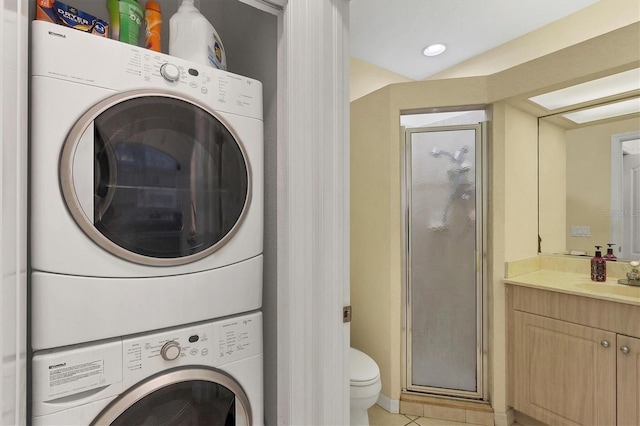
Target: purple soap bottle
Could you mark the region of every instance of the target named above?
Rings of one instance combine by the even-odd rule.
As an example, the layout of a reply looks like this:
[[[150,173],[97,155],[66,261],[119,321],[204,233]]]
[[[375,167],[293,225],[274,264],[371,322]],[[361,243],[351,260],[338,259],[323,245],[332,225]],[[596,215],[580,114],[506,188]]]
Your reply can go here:
[[[602,257],[601,252],[601,246],[595,246],[596,248],[595,256],[591,260],[591,280],[598,282],[606,282],[606,260]]]

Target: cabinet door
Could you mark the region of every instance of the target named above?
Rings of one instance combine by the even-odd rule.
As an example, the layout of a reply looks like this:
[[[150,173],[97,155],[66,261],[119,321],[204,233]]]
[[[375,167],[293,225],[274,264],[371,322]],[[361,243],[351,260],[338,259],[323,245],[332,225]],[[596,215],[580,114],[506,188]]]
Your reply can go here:
[[[618,426],[640,425],[640,339],[619,335],[617,336],[618,358],[617,382],[618,396]]]
[[[526,313],[515,311],[514,316],[514,409],[551,425],[616,425],[616,335],[613,333]]]

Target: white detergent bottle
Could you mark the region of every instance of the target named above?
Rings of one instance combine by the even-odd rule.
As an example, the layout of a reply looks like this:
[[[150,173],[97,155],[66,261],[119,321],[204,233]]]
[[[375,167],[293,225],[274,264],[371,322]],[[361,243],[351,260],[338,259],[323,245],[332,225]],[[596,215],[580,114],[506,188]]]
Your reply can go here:
[[[226,70],[226,58],[224,48],[220,38],[213,26],[199,11],[194,5],[194,0],[183,0],[176,13],[171,16],[169,23],[169,54],[181,58],[220,69]]]

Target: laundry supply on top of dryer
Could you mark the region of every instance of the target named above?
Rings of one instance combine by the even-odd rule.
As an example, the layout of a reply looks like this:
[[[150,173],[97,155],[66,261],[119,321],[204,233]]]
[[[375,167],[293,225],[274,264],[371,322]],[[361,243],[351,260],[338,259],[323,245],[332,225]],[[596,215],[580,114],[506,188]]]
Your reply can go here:
[[[110,38],[137,46],[139,43],[140,28],[143,20],[143,10],[137,0],[107,0],[106,4],[109,15],[110,23]]]
[[[154,0],[147,0],[145,7],[144,15],[145,25],[145,41],[146,48],[159,52],[161,52],[161,31],[162,17],[160,5]]]
[[[105,21],[83,11],[59,1],[49,0],[37,0],[36,5],[36,19],[50,22],[65,26],[100,36],[105,37],[109,37],[109,24]]]
[[[225,51],[221,39],[214,27],[200,12],[195,6],[193,0],[183,0],[177,11],[170,19],[170,31],[169,54],[181,58],[219,69],[227,70]]]

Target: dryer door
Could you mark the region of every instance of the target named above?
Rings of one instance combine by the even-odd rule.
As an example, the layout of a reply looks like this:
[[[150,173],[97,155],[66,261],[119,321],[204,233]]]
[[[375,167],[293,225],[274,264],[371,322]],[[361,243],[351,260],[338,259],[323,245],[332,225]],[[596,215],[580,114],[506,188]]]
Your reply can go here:
[[[137,425],[164,425],[168,426],[187,425],[208,425],[241,426],[253,424],[251,410],[247,396],[239,384],[229,376],[220,371],[204,367],[192,368],[170,370],[141,383],[124,393],[110,404],[97,416],[92,425],[110,425],[114,426]]]
[[[98,104],[81,117],[68,136],[61,158],[60,175],[63,194],[72,216],[89,237],[106,250],[120,257],[137,263],[156,266],[185,264],[209,255],[227,242],[241,222],[250,202],[250,167],[242,143],[219,115],[194,101],[173,95],[147,91],[136,91],[116,95]]]

